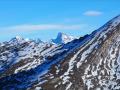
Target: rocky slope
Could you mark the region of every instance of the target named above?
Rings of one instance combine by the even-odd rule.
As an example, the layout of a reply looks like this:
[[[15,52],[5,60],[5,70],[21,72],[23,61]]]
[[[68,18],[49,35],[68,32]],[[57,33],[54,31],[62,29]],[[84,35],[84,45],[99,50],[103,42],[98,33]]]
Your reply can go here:
[[[74,40],[65,44],[56,45],[48,43],[40,42],[36,43],[35,41],[25,41],[25,39],[22,43],[12,44],[8,42],[3,42],[5,43],[0,44],[0,71],[1,69],[0,78],[0,89],[3,90],[12,90],[10,89],[17,90],[119,90],[120,88],[120,16],[117,16],[108,22],[103,26],[89,35],[84,35],[86,36]]]

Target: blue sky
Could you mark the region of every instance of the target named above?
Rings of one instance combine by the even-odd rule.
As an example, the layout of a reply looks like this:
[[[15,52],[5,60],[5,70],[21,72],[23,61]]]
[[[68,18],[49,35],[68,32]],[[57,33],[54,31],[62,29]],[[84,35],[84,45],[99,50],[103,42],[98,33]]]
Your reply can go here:
[[[78,37],[83,35],[88,34],[97,29],[104,24],[109,20],[119,14],[120,14],[120,1],[118,0],[94,0],[89,1],[91,0],[0,0],[0,42],[7,41],[5,40],[9,40],[13,37],[17,36],[21,36],[25,38],[29,38],[33,39],[40,38],[40,39],[45,41],[56,37],[57,33],[60,32],[66,33],[70,35],[76,36]]]

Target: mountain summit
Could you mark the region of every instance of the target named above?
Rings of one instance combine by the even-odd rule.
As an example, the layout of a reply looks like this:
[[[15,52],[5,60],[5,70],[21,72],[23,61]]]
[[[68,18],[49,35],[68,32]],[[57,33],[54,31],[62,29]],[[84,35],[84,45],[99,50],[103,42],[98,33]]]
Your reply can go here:
[[[69,42],[70,42],[75,39],[75,38],[66,34],[59,32],[56,39],[52,39],[52,42],[56,44],[65,44]]]
[[[24,38],[20,37],[21,36],[17,36],[13,38],[10,40],[10,43],[15,43],[13,44],[18,43],[23,43],[25,41]]]
[[[21,43],[17,45],[12,46],[6,43],[5,45],[1,45],[0,48],[0,90],[12,90],[10,89],[17,90],[119,90],[120,88],[120,16],[117,16],[108,22],[100,28],[96,30],[89,35],[85,35],[85,36],[78,39],[73,40],[68,43],[59,45],[55,45],[50,43],[37,43],[30,41],[32,42],[26,43]],[[68,36],[67,38],[65,34],[59,33],[57,39],[58,40],[68,40]]]
[[[15,45],[20,44],[31,41],[27,38],[25,39],[20,36],[17,36],[13,38],[9,41],[9,44],[12,44],[10,45],[14,44]]]

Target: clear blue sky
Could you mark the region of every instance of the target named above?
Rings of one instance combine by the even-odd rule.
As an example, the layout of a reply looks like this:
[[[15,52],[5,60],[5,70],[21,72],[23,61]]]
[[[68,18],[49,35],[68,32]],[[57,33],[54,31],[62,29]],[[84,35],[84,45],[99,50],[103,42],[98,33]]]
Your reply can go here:
[[[2,42],[6,40],[10,40],[11,38],[19,35],[25,38],[33,38],[31,39],[39,38],[42,40],[48,40],[52,38],[55,38],[58,32],[62,32],[75,36],[80,36],[90,33],[94,30],[98,28],[104,24],[109,20],[119,14],[120,14],[120,0],[0,0],[0,42]]]

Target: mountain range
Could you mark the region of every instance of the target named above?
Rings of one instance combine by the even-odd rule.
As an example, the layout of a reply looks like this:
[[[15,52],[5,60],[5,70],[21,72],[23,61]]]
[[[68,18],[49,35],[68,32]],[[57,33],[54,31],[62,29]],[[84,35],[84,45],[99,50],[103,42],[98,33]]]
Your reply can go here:
[[[57,38],[55,39],[51,39],[50,42],[44,42],[39,39],[37,40],[33,40],[21,38],[20,36],[17,36],[9,41],[4,42],[0,44],[0,90],[119,90],[120,88],[120,15],[119,15],[109,21],[104,25],[90,34],[79,38],[75,38],[71,36],[67,35],[63,33],[58,33]]]

